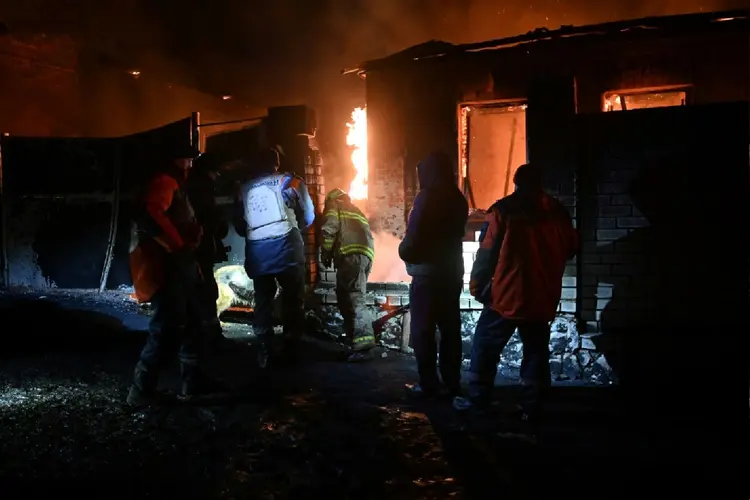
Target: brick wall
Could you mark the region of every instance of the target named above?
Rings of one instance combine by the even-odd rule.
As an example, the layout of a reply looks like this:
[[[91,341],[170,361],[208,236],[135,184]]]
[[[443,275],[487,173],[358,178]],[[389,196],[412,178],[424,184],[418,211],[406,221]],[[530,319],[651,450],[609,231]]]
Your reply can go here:
[[[305,182],[315,207],[316,216],[321,214],[323,210],[326,196],[322,157],[318,149],[310,147],[309,152],[305,160]],[[325,272],[319,262],[319,244],[315,227],[314,225],[305,235],[305,249],[308,284],[312,285],[316,284],[319,280],[326,278]]]
[[[394,88],[394,81],[387,73],[367,78],[368,160],[369,167],[368,180],[369,186],[366,212],[373,230],[387,232],[401,236],[405,230],[405,213],[404,152],[402,111],[398,104],[400,97],[398,87]]]
[[[642,297],[626,297],[620,290],[618,302],[610,304],[616,287],[620,289],[645,276],[643,249],[632,237],[636,229],[648,227],[648,222],[636,208],[627,192],[629,186],[637,171],[629,165],[619,165],[615,162],[601,164],[595,173],[597,180],[595,185],[596,193],[592,206],[593,224],[581,232],[582,240],[581,270],[582,284],[581,319],[585,321],[588,334],[601,331],[601,317],[604,310],[609,308],[609,318],[615,321],[624,320],[626,314],[635,318],[643,309]]]

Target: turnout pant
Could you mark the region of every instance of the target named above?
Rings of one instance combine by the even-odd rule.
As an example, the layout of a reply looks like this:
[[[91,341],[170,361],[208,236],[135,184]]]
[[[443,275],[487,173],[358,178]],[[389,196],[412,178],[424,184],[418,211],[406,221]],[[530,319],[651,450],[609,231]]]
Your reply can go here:
[[[520,372],[522,385],[522,406],[527,414],[537,416],[541,405],[551,383],[549,356],[550,327],[548,322],[536,321],[508,320],[492,309],[485,307],[481,313],[476,326],[472,347],[469,388],[469,396],[478,401],[486,402],[491,395],[501,353],[517,329],[523,345],[523,355]]]
[[[165,263],[164,284],[151,299],[153,311],[149,326],[149,335],[136,366],[133,383],[138,389],[146,393],[153,392],[158,384],[159,371],[169,363],[171,357],[177,352],[179,358],[183,383],[188,384],[194,383],[199,374],[199,358],[202,323],[197,288],[197,263],[193,261],[187,265],[172,261]]]
[[[410,288],[411,339],[417,362],[421,386],[428,391],[438,388],[437,363],[439,353],[439,369],[443,384],[454,391],[460,387],[462,355],[461,323],[460,314],[460,295],[463,285],[461,276],[452,277],[414,276]],[[436,338],[436,327],[440,332],[439,345]]]
[[[336,291],[338,306],[344,322],[344,330],[351,343],[352,349],[356,351],[365,351],[375,347],[375,341],[371,315],[365,304],[365,297],[367,281],[372,268],[372,261],[366,255],[353,255],[340,256],[336,262]]]
[[[268,340],[272,339],[274,322],[273,315],[274,309],[273,305],[278,287],[281,287],[282,314],[284,333],[284,340],[288,342],[296,342],[301,338],[304,328],[305,265],[296,265],[276,274],[253,277],[255,300],[254,323],[255,332],[258,336]]]

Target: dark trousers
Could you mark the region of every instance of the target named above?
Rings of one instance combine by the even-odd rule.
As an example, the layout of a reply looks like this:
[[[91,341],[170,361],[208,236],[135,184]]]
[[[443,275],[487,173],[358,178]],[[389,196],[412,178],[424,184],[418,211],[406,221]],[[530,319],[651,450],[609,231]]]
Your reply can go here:
[[[461,277],[450,277],[414,276],[410,288],[411,341],[417,361],[420,383],[425,390],[433,390],[438,387],[437,362],[439,352],[439,369],[443,384],[452,389],[456,389],[460,386],[462,355],[460,304],[460,294],[463,286]],[[439,346],[436,337],[436,327],[440,332]]]
[[[365,304],[365,297],[367,281],[372,268],[372,261],[366,255],[343,255],[336,260],[336,291],[338,306],[343,319],[345,333],[352,344],[352,349],[360,351],[372,349],[375,345],[375,340],[372,325],[372,318]]]
[[[205,321],[210,322],[218,320],[217,300],[219,295],[218,288],[214,275],[214,265],[212,261],[200,261],[199,264],[202,276],[202,279],[198,286],[198,293],[199,299],[202,305],[201,309],[204,315]]]
[[[304,322],[305,268],[303,264],[286,269],[280,273],[271,275],[257,276],[253,278],[255,302],[254,324],[257,335],[268,338],[273,335],[274,321],[273,317],[274,307],[274,300],[279,285],[281,289],[282,313],[285,340],[294,341],[299,340],[303,332]]]
[[[549,356],[550,327],[547,321],[524,321],[504,319],[500,314],[489,308],[484,308],[477,323],[472,345],[469,392],[469,396],[478,400],[485,401],[490,397],[493,388],[501,353],[517,329],[523,345],[523,356],[521,365],[522,397],[522,405],[528,414],[537,414],[544,395],[551,383]]]
[[[202,319],[197,290],[197,262],[188,264],[189,270],[182,264],[168,262],[165,267],[165,283],[151,299],[153,313],[149,326],[149,335],[135,370],[134,383],[139,389],[148,392],[156,388],[158,381],[158,373],[177,351],[180,362],[183,381],[190,383],[198,373]]]

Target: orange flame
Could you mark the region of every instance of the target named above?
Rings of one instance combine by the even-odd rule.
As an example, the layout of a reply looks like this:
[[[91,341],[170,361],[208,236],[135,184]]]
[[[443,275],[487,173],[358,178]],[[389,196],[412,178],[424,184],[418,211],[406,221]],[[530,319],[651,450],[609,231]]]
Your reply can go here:
[[[349,130],[346,139],[347,145],[353,148],[351,155],[352,163],[355,169],[355,176],[350,185],[349,195],[352,200],[363,200],[367,199],[368,193],[368,165],[367,136],[367,119],[366,108],[361,108],[357,107],[352,113],[352,122],[346,124]]]

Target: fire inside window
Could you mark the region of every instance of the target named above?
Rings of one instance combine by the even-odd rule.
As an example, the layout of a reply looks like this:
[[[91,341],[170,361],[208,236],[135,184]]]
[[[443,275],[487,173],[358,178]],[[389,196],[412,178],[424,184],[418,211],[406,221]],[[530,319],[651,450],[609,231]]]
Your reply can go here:
[[[486,210],[497,200],[509,194],[513,189],[512,179],[516,169],[527,160],[526,133],[526,104],[522,102],[516,103],[479,103],[460,106],[460,174],[462,187],[471,209]]]
[[[641,109],[665,107],[685,106],[687,98],[687,89],[679,90],[661,90],[648,92],[612,93],[605,94],[604,99],[604,107],[603,111],[607,112],[612,111],[625,111],[637,109]]]

